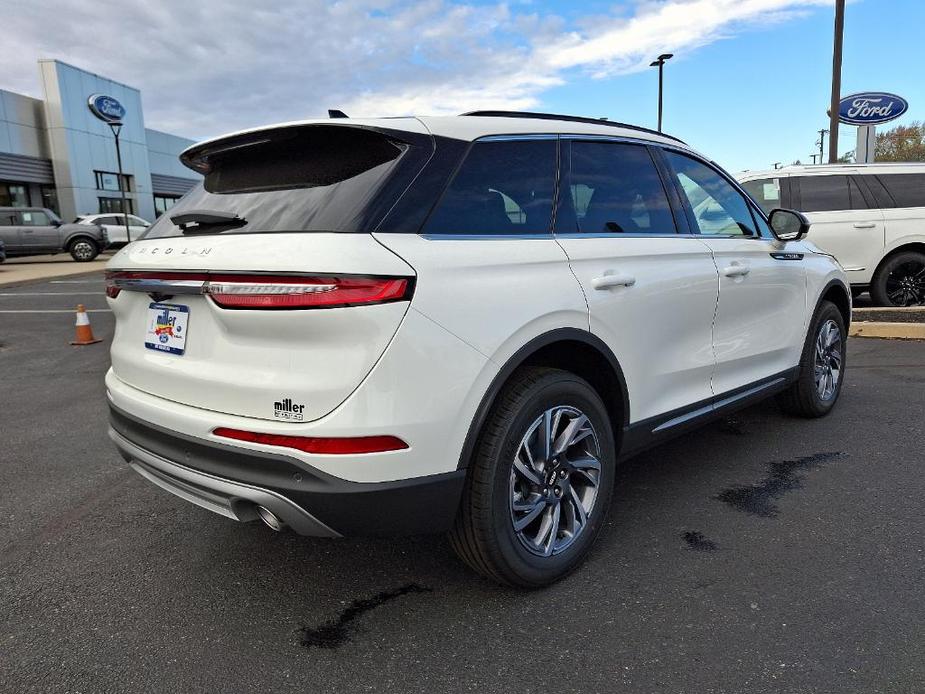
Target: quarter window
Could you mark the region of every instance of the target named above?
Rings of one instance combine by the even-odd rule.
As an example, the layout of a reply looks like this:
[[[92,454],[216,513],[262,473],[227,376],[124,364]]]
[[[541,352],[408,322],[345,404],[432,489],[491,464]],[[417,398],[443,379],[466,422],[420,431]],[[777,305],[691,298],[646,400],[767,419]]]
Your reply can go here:
[[[878,176],[879,181],[886,187],[898,207],[925,207],[925,174],[891,174]]]
[[[562,190],[563,199],[557,217],[557,230],[561,233],[605,233],[654,234],[677,233],[666,193],[652,157],[645,146],[611,142],[572,141],[570,145],[570,172],[568,190]]]
[[[755,223],[747,201],[733,185],[713,169],[694,159],[675,152],[666,151],[665,155],[672,167],[691,211],[695,225],[701,234],[728,236],[747,235],[752,236],[756,234]]]
[[[549,234],[556,173],[556,140],[543,140],[527,141],[484,141],[475,143],[441,200],[424,227],[423,234],[528,235]]]

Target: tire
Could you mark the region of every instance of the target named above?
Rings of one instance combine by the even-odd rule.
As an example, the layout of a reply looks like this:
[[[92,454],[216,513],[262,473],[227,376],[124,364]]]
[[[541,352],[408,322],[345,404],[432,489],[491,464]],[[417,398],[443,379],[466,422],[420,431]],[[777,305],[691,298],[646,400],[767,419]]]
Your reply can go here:
[[[925,305],[925,254],[914,251],[904,251],[891,256],[878,268],[870,287],[871,295],[877,305],[886,306],[906,306]]]
[[[99,245],[92,239],[85,237],[77,237],[69,242],[68,247],[68,251],[74,260],[78,262],[87,262],[91,261],[99,255],[100,251]]]
[[[801,357],[798,377],[795,383],[778,396],[778,402],[785,411],[793,415],[808,418],[815,418],[827,415],[833,408],[838,399],[844,381],[846,364],[846,344],[847,338],[844,319],[836,306],[828,301],[823,301],[817,311],[808,333]],[[817,383],[817,369],[820,375]]]
[[[616,456],[614,438],[606,408],[597,393],[587,382],[570,372],[547,368],[524,368],[515,373],[499,395],[486,420],[470,464],[460,510],[449,536],[451,545],[462,560],[479,573],[499,583],[526,588],[547,586],[574,570],[586,556],[606,518],[612,491]],[[573,444],[552,458],[543,454],[545,423],[549,421],[563,444],[563,434],[571,428]],[[557,519],[559,525],[551,532],[542,532]]]

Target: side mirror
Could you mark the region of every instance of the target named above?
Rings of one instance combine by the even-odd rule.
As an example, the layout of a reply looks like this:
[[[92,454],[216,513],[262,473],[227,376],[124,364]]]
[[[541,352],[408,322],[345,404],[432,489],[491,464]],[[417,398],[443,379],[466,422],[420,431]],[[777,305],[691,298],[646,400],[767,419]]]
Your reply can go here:
[[[794,210],[778,208],[772,210],[769,216],[769,223],[772,230],[777,239],[783,241],[794,241],[799,240],[806,236],[809,230],[810,224],[809,220],[801,213]]]

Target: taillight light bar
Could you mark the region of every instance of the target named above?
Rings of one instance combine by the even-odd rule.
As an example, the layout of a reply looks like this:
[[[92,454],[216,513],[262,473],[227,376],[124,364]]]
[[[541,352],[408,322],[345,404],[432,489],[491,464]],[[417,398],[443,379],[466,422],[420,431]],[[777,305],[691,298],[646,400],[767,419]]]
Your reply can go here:
[[[211,432],[216,436],[253,443],[294,449],[309,453],[331,455],[362,454],[403,450],[409,448],[408,444],[396,437],[387,435],[358,437],[314,437],[281,435],[253,432],[223,427],[218,427]]]
[[[289,309],[328,308],[376,304],[411,299],[412,283],[411,278],[391,277],[239,275],[229,274],[162,272],[129,272],[117,271],[106,274],[106,295],[115,299],[122,290],[140,291],[167,296],[179,294],[206,294],[220,307],[234,309]]]

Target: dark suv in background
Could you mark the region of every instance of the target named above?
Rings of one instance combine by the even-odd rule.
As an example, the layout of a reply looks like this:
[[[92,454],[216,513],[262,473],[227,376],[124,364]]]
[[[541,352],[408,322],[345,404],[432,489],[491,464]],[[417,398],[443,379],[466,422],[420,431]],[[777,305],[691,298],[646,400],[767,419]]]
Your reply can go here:
[[[0,207],[0,240],[3,244],[7,257],[52,254],[67,252],[78,262],[84,262],[92,260],[110,244],[107,235],[102,226],[81,224],[66,224],[49,209],[34,207]]]

